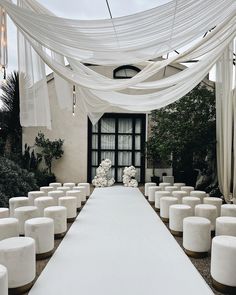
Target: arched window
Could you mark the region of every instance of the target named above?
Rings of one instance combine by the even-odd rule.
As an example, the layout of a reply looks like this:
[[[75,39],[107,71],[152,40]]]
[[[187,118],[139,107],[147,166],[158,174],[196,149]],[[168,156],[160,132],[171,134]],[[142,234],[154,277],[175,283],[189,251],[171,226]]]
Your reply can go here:
[[[128,65],[124,65],[117,68],[113,71],[113,78],[116,79],[124,79],[131,78],[137,74],[139,71],[140,73],[140,69],[134,66]]]

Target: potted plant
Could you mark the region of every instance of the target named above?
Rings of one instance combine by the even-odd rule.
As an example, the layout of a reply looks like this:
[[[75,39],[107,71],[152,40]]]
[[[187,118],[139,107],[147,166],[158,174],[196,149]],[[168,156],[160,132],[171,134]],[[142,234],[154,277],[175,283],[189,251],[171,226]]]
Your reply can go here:
[[[155,170],[157,163],[160,159],[158,147],[158,143],[155,139],[155,137],[150,137],[146,143],[146,156],[149,163],[152,169],[152,172],[151,181],[157,183],[155,184],[159,185],[160,179],[161,178],[155,175]]]

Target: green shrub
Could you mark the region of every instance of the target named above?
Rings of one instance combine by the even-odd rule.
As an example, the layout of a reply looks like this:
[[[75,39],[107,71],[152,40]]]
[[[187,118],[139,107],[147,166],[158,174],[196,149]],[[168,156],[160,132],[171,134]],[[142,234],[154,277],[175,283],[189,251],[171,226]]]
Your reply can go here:
[[[39,187],[43,186],[47,186],[52,182],[56,182],[56,178],[54,174],[49,174],[46,170],[40,171],[42,170],[36,170],[34,173],[37,184]]]

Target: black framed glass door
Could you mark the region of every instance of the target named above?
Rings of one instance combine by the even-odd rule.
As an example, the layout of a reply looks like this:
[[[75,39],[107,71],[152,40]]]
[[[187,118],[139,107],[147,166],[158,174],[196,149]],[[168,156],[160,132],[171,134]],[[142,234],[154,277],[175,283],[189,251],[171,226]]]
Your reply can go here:
[[[96,174],[96,169],[102,160],[107,158],[111,160],[112,162],[111,176],[115,178],[116,182],[122,182],[123,169],[127,166],[134,165],[137,170],[137,180],[143,184],[145,177],[145,159],[144,155],[145,143],[145,128],[146,115],[136,114],[105,114],[94,127],[89,120],[88,141],[88,181],[90,182]]]

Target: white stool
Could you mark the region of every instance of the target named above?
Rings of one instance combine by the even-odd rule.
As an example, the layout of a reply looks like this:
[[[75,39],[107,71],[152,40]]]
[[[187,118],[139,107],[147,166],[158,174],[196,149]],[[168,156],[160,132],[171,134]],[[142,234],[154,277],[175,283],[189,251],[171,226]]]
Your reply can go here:
[[[172,185],[169,183],[162,182],[162,183],[159,184],[159,186],[163,189],[161,190],[165,191],[165,187],[170,186]]]
[[[26,197],[13,197],[15,198],[10,198],[9,201],[10,216],[13,217],[14,215],[14,210],[19,207],[26,206],[30,205],[29,204],[29,199]]]
[[[53,198],[48,196],[49,197],[40,197],[35,199],[34,204],[38,209],[39,217],[43,217],[44,215],[44,209],[51,206],[54,206],[55,202]]]
[[[206,204],[208,204],[215,205],[217,209],[217,215],[219,216],[221,215],[221,211],[222,199],[220,198],[210,197],[206,197],[203,199],[203,203]]]
[[[227,216],[236,217],[236,205],[234,204],[223,204],[221,207],[221,216]]]
[[[236,217],[222,216],[224,217],[218,217],[216,220],[216,236],[221,235],[236,236]]]
[[[178,191],[179,191],[182,189],[180,188],[186,185],[185,183],[173,183],[175,184],[173,185],[178,187]]]
[[[40,218],[35,218],[27,220],[25,223],[25,236],[33,238],[35,240],[36,252],[36,258],[37,260],[49,258],[53,253],[54,245],[54,221],[50,218],[42,217],[38,217]]]
[[[178,204],[176,205],[171,205],[169,209],[169,226],[171,233],[175,236],[177,236],[182,237],[183,233],[183,222],[184,218],[191,216],[192,211],[190,206],[186,205]]]
[[[67,210],[67,222],[69,223],[73,222],[76,218],[77,210],[77,197],[69,196],[65,196],[67,197],[63,197],[59,198],[59,206],[64,206]]]
[[[69,182],[66,183],[65,184],[64,182],[63,187],[69,187],[71,191],[75,185],[75,183]]]
[[[160,200],[160,216],[163,221],[163,222],[168,223],[169,221],[169,207],[172,205],[178,204],[178,199],[173,197],[162,197]]]
[[[83,192],[79,190],[69,190],[71,191],[67,191],[66,196],[69,196],[76,197],[77,201],[77,203],[76,207],[78,210],[81,209],[81,204],[83,196]]]
[[[147,182],[149,183],[145,183],[145,192],[144,194],[147,198],[148,196],[148,188],[151,186],[156,186],[156,183],[152,182]]]
[[[20,235],[24,235],[25,234],[24,229],[25,222],[26,220],[34,218],[39,216],[38,209],[36,206],[27,206],[23,207],[19,207],[15,209],[14,213],[14,217],[18,219],[19,225],[19,233]]]
[[[236,237],[228,236],[218,236],[213,238],[212,242],[211,265],[211,275],[213,279],[213,285],[216,290],[224,293],[231,294],[236,294],[236,277],[235,273],[236,265]]]
[[[8,272],[8,282],[9,294],[19,294],[26,293],[32,287],[35,277],[36,273],[35,250],[35,242],[32,238],[26,237],[15,237],[7,239],[0,241],[0,264],[2,264],[7,268]]]
[[[67,192],[64,192],[60,190],[53,190],[55,191],[51,191],[48,193],[48,197],[49,197],[53,198],[54,202],[54,206],[57,206],[59,203],[59,199],[60,197],[64,197],[66,193]]]
[[[173,192],[178,190],[179,189],[175,186],[166,186],[165,189],[165,191],[169,191],[171,194],[172,196],[173,194]]]
[[[29,205],[33,206],[34,205],[34,201],[36,198],[46,196],[46,194],[42,191],[32,191],[28,192]]]
[[[8,277],[7,268],[5,266],[1,265],[0,266],[0,294],[3,295],[8,295]]]
[[[195,206],[201,204],[201,202],[200,198],[196,197],[184,197],[182,200],[182,204],[189,205],[191,207],[192,211],[192,216],[196,215],[195,214]]]
[[[216,206],[207,204],[200,204],[195,206],[195,216],[202,217],[204,217],[210,220],[211,224],[211,231],[214,231],[215,229],[215,224],[217,216],[217,210]]]
[[[9,209],[7,208],[0,208],[0,219],[3,218],[8,218],[9,216]]]
[[[156,191],[155,194],[155,209],[156,211],[160,211],[160,200],[162,197],[166,197],[166,196],[170,197],[171,195],[172,194],[168,191]]]
[[[90,195],[90,184],[88,183],[78,183],[78,186],[85,186],[86,188],[86,196],[89,197]]]
[[[40,191],[44,192],[45,194],[46,197],[48,194],[48,192],[55,190],[54,189],[53,187],[47,186],[42,186],[44,187],[40,187]]]
[[[174,184],[174,177],[172,176],[163,176],[163,183],[170,183],[171,186],[175,185]]]
[[[184,196],[185,197],[188,195],[187,192],[183,191],[173,191],[172,194],[172,196],[177,198],[178,199],[178,203],[181,204],[182,204],[182,200]]]
[[[188,195],[190,195],[190,194],[194,189],[194,187],[190,186],[183,186],[182,185],[181,190],[187,192]]]
[[[211,223],[208,219],[201,217],[188,217],[183,220],[183,246],[185,251],[188,256],[196,258],[201,258],[207,256],[211,246]]]
[[[86,196],[86,192],[87,190],[85,186],[77,186],[73,187],[73,190],[75,190],[79,191],[77,190],[81,191],[81,200],[82,204],[86,204],[85,203],[87,199]]]
[[[70,187],[63,186],[56,189],[59,191],[62,191],[64,194],[65,197],[66,193],[66,192],[70,190]]]
[[[160,191],[162,190],[161,187],[157,186],[149,186],[148,191],[148,201],[152,203],[156,202],[155,201],[155,193],[156,191]]]
[[[57,182],[53,182],[55,183],[50,183],[49,186],[54,188],[55,191],[57,188],[62,186],[62,184]]]
[[[61,238],[65,235],[67,228],[67,211],[65,207],[63,206],[52,206],[44,209],[44,216],[47,217],[52,218],[54,221],[54,236],[57,240],[57,238]]]
[[[190,196],[195,197],[201,198],[200,199],[202,204],[204,199],[204,198],[208,196],[207,195],[205,191],[194,191],[194,190],[190,192]]]
[[[15,237],[19,236],[19,223],[17,219],[15,218],[2,218],[4,219],[0,219],[0,241],[4,239],[10,238],[11,237]]]

